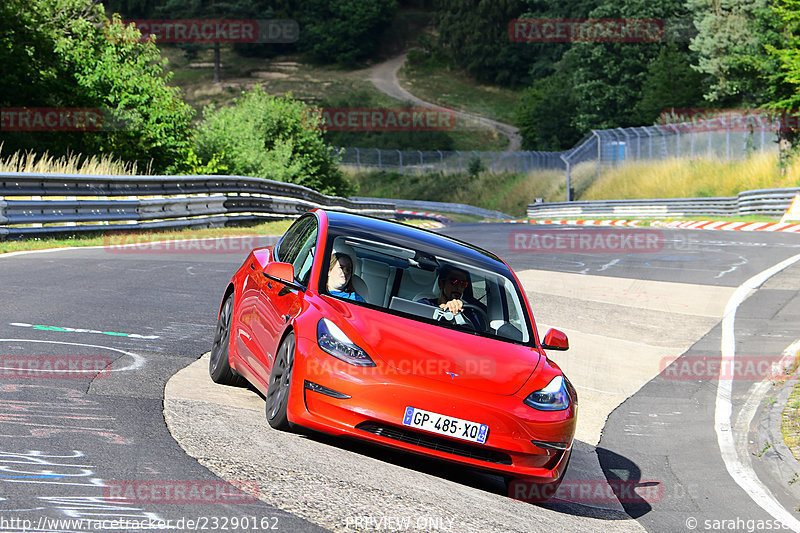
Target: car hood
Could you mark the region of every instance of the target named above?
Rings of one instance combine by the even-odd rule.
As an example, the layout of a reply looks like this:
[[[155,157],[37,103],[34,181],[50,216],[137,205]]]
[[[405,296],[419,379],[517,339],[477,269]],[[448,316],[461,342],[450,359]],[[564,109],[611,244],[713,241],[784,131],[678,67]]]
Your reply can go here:
[[[538,365],[542,357],[536,349],[530,347],[462,332],[357,306],[351,305],[345,315],[348,322],[363,341],[359,344],[371,357],[376,358],[400,373],[410,374],[477,390],[505,395],[514,394],[524,385]]]

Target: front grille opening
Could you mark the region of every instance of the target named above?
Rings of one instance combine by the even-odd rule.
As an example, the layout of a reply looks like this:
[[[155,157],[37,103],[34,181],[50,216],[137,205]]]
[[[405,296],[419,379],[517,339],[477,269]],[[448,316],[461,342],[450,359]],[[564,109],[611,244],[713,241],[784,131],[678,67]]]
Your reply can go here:
[[[406,443],[467,458],[503,465],[512,465],[511,457],[507,454],[465,443],[460,443],[436,436],[374,422],[361,422],[356,428],[379,436]]]

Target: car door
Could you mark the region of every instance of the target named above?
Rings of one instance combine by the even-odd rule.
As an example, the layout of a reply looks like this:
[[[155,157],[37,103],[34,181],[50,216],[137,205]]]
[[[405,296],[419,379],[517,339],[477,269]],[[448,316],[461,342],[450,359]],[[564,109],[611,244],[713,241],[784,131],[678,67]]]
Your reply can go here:
[[[263,280],[260,286],[252,328],[256,347],[254,355],[259,361],[259,367],[263,369],[263,378],[267,380],[273,364],[279,341],[289,321],[300,311],[301,305],[302,291],[291,288],[277,281],[266,278],[262,274]],[[296,283],[304,287],[308,285],[317,246],[318,227],[316,218],[312,215],[299,219],[284,236],[274,254],[275,260],[293,265]]]

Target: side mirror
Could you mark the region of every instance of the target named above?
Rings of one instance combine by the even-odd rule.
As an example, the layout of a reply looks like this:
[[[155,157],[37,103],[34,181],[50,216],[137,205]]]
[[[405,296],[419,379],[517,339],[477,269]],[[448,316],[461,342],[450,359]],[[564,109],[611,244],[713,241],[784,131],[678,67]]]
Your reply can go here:
[[[263,272],[264,275],[269,279],[279,282],[292,289],[299,290],[303,290],[305,289],[294,281],[294,269],[292,264],[280,262],[272,262],[267,264]]]
[[[543,348],[548,349],[561,351],[565,351],[569,349],[569,343],[566,334],[556,329],[550,329],[545,336],[542,345]]]

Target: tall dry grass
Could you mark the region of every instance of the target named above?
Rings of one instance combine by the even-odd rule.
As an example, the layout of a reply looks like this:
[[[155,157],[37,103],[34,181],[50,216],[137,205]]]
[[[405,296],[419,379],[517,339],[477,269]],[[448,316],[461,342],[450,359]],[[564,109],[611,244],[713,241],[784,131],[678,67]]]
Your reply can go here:
[[[41,173],[69,174],[104,175],[137,175],[138,169],[136,163],[129,163],[117,160],[111,156],[105,155],[98,157],[93,155],[89,157],[79,154],[73,154],[56,158],[47,153],[39,154],[31,151],[27,152],[16,152],[7,157],[2,157],[2,144],[0,144],[0,172],[18,172]],[[149,167],[143,175],[151,175]]]
[[[603,168],[600,179],[595,180],[578,198],[583,200],[618,199],[639,199],[732,196],[746,190],[800,186],[800,158],[792,160],[783,173],[779,166],[777,153],[757,152],[746,159],[737,161],[724,161],[716,159],[681,159],[675,158],[658,161],[630,162],[618,168]],[[594,166],[595,178],[597,170]]]

